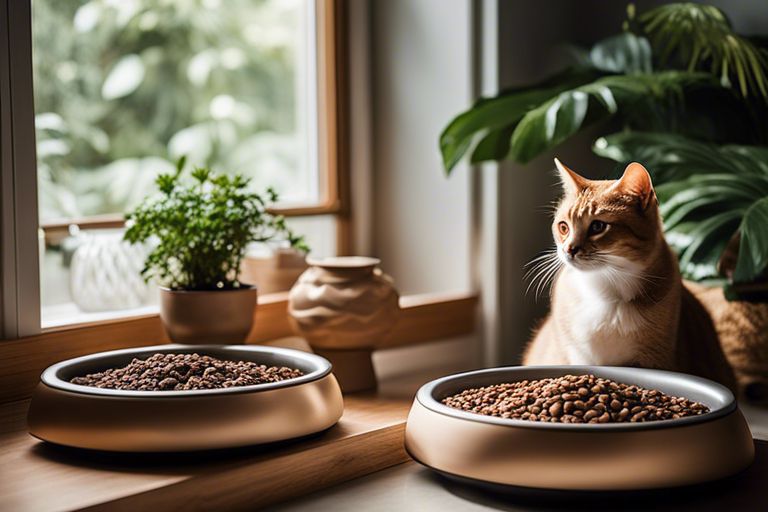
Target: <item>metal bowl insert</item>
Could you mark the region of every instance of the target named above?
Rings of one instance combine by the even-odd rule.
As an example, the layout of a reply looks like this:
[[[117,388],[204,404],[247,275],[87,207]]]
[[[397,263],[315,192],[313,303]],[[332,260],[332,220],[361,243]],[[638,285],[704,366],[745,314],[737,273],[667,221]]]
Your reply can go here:
[[[747,468],[754,458],[754,446],[749,429],[731,392],[722,385],[699,377],[673,372],[635,368],[588,366],[541,366],[537,367],[508,367],[474,371],[449,376],[427,383],[418,392],[408,418],[406,430],[406,449],[415,460],[446,475],[519,488],[543,490],[620,491],[664,488],[696,484],[723,478]],[[706,414],[672,420],[637,423],[581,424],[543,423],[486,416],[449,407],[441,403],[442,399],[466,389],[502,383],[589,373],[616,381],[659,390],[669,395],[684,397],[703,403],[711,410]]]
[[[327,429],[338,421],[343,411],[343,399],[329,362],[320,356],[295,350],[269,347],[238,345],[167,345],[162,345],[98,353],[57,363],[44,371],[32,398],[28,418],[29,433],[42,440],[73,447],[124,452],[175,452],[225,448],[273,442],[304,436]],[[105,389],[69,383],[73,377],[125,366],[134,358],[145,358],[157,353],[196,353],[221,359],[251,361],[270,366],[285,366],[302,370],[304,376],[278,382],[229,388],[181,391],[140,391]]]

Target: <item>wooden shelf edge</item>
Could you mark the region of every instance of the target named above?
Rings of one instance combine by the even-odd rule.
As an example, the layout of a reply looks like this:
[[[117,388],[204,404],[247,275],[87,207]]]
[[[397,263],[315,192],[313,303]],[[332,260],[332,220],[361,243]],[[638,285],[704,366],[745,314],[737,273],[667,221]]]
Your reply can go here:
[[[410,460],[403,446],[405,422],[373,430],[333,443],[285,455],[227,471],[218,472],[214,471],[150,491],[89,507],[84,510],[97,511],[173,510],[184,504],[204,503],[212,510],[226,510],[257,509],[289,500],[364,476]]]
[[[25,422],[28,400],[0,406],[0,509],[42,512],[64,510],[106,510],[113,511],[197,509],[202,502],[211,510],[251,510],[291,499],[357,478],[409,460],[404,448],[405,421],[410,405],[409,397],[382,397],[375,393],[346,396],[344,415],[338,424],[327,431],[308,438],[273,445],[191,454],[111,454],[48,446],[28,435]]]
[[[96,352],[169,343],[158,315],[146,316],[56,330],[25,338],[0,341],[0,403],[29,398],[43,370],[54,363],[67,359]],[[477,295],[468,294],[433,294],[401,297],[401,316],[390,337],[378,348],[387,349],[473,333],[475,326]],[[256,344],[294,335],[288,312],[288,293],[282,292],[260,296],[253,329],[246,343]]]

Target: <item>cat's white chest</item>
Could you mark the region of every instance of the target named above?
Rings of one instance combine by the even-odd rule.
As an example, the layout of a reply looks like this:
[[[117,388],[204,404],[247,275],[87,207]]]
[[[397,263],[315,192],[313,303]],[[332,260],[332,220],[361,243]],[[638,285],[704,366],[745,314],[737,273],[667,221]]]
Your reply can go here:
[[[606,287],[599,276],[574,273],[571,277],[575,295],[574,300],[570,305],[569,326],[571,340],[566,341],[566,350],[570,364],[605,365],[622,365],[636,360],[638,335],[644,327],[645,321],[637,306],[627,299],[631,294],[626,290],[616,290]]]

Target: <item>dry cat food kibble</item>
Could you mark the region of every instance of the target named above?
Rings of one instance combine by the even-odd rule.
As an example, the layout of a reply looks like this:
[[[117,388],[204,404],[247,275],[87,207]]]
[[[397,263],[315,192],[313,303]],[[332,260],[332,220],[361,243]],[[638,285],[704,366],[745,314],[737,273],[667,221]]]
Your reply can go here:
[[[71,379],[70,383],[100,388],[146,391],[170,391],[227,388],[282,381],[304,375],[300,370],[286,367],[267,366],[252,362],[223,360],[195,353],[191,354],[165,354],[157,353],[144,360],[134,359],[126,366]]]
[[[642,422],[675,419],[707,413],[709,409],[703,404],[683,398],[669,396],[657,390],[612,381],[591,375],[566,375],[562,377],[498,384],[480,388],[469,389],[443,399],[442,403],[454,408],[484,415],[532,421],[562,423],[605,423]]]

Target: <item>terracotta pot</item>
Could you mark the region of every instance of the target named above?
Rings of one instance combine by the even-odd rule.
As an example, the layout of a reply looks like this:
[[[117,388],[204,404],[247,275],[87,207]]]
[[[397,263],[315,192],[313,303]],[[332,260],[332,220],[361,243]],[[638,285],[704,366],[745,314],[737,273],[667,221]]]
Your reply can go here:
[[[173,342],[187,344],[230,344],[243,343],[252,329],[257,302],[257,288],[250,286],[234,290],[210,291],[186,291],[161,288],[160,299],[160,316],[168,335]]]
[[[241,265],[240,281],[258,286],[260,293],[265,294],[289,290],[296,282],[298,278],[307,268],[305,257],[304,253],[290,249],[277,249],[272,256],[267,258],[251,257],[244,258]]]
[[[399,297],[390,278],[376,267],[381,262],[376,258],[354,257],[335,257],[322,259],[307,258],[311,267],[301,275],[289,294],[289,312],[296,331],[306,339],[315,351],[331,361],[343,391],[347,392],[358,391],[375,387],[376,380],[371,358],[372,352],[390,333],[399,315]]]

